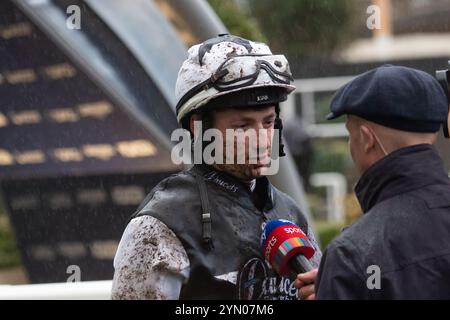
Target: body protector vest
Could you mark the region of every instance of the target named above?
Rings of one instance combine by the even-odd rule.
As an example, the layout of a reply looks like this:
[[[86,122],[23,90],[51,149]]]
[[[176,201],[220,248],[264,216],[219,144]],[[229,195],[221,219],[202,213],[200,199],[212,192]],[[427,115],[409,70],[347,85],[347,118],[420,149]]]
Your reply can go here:
[[[159,183],[146,198],[132,217],[150,215],[166,224],[180,240],[188,256],[190,263],[190,273],[187,281],[182,287],[179,299],[263,299],[272,300],[297,299],[297,291],[293,285],[296,275],[294,274],[286,278],[278,277],[264,260],[259,245],[263,222],[273,219],[286,219],[294,222],[307,234],[309,225],[292,199],[272,186],[266,176],[257,178],[253,193],[245,184],[231,176],[206,165],[196,165],[190,169],[171,176]],[[312,243],[316,246],[317,256],[321,255],[312,234],[308,234]],[[312,260],[313,267],[318,267],[318,261]],[[203,192],[207,193],[207,200],[200,194]]]

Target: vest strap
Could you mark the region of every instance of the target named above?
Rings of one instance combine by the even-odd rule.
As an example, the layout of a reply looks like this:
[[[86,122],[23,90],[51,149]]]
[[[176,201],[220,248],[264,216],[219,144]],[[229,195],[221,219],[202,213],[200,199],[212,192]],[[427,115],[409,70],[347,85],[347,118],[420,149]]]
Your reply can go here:
[[[210,205],[205,182],[202,176],[197,172],[195,175],[199,189],[202,208],[201,223],[202,221],[202,239],[204,244],[208,251],[211,251],[214,247],[212,239],[212,223]]]

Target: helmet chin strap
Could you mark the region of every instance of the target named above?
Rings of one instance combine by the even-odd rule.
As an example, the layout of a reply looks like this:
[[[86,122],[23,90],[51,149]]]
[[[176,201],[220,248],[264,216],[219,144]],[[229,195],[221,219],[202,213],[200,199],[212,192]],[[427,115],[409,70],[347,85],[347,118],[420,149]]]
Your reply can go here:
[[[450,138],[450,94],[449,97],[449,104],[448,108],[447,121],[442,124],[443,133],[445,138]]]
[[[284,144],[282,138],[282,133],[283,127],[282,120],[280,117],[280,108],[278,103],[275,107],[276,115],[275,123],[274,125],[274,129],[278,129],[279,131],[279,157],[282,157],[286,155],[286,154],[284,151]]]

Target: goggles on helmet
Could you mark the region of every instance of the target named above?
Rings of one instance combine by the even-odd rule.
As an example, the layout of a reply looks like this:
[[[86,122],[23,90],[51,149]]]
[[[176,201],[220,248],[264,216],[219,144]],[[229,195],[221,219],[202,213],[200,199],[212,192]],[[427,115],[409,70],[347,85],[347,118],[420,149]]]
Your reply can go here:
[[[228,58],[220,65],[210,78],[200,83],[187,92],[177,105],[177,110],[190,99],[200,92],[213,88],[220,92],[234,90],[247,87],[256,84],[266,85],[282,84],[289,85],[293,79],[291,72],[290,73],[288,62],[284,55],[272,55],[250,54],[244,55],[235,55]],[[265,70],[265,75],[260,71]]]

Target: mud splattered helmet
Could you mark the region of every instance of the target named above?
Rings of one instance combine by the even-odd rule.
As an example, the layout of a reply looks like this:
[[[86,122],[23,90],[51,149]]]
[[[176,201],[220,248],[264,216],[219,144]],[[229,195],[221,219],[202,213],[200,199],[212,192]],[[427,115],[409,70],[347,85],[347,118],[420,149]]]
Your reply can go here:
[[[203,43],[192,46],[188,51],[188,57],[181,66],[176,83],[176,98],[177,102],[176,111],[177,119],[183,128],[189,129],[189,119],[192,114],[216,108],[233,107],[250,107],[276,105],[277,116],[275,127],[281,131],[282,125],[279,115],[279,103],[287,99],[287,95],[296,88],[290,84],[293,80],[288,61],[284,55],[274,55],[266,44],[251,41],[239,37],[225,34],[208,40]],[[282,148],[280,143],[280,155],[284,155]]]

